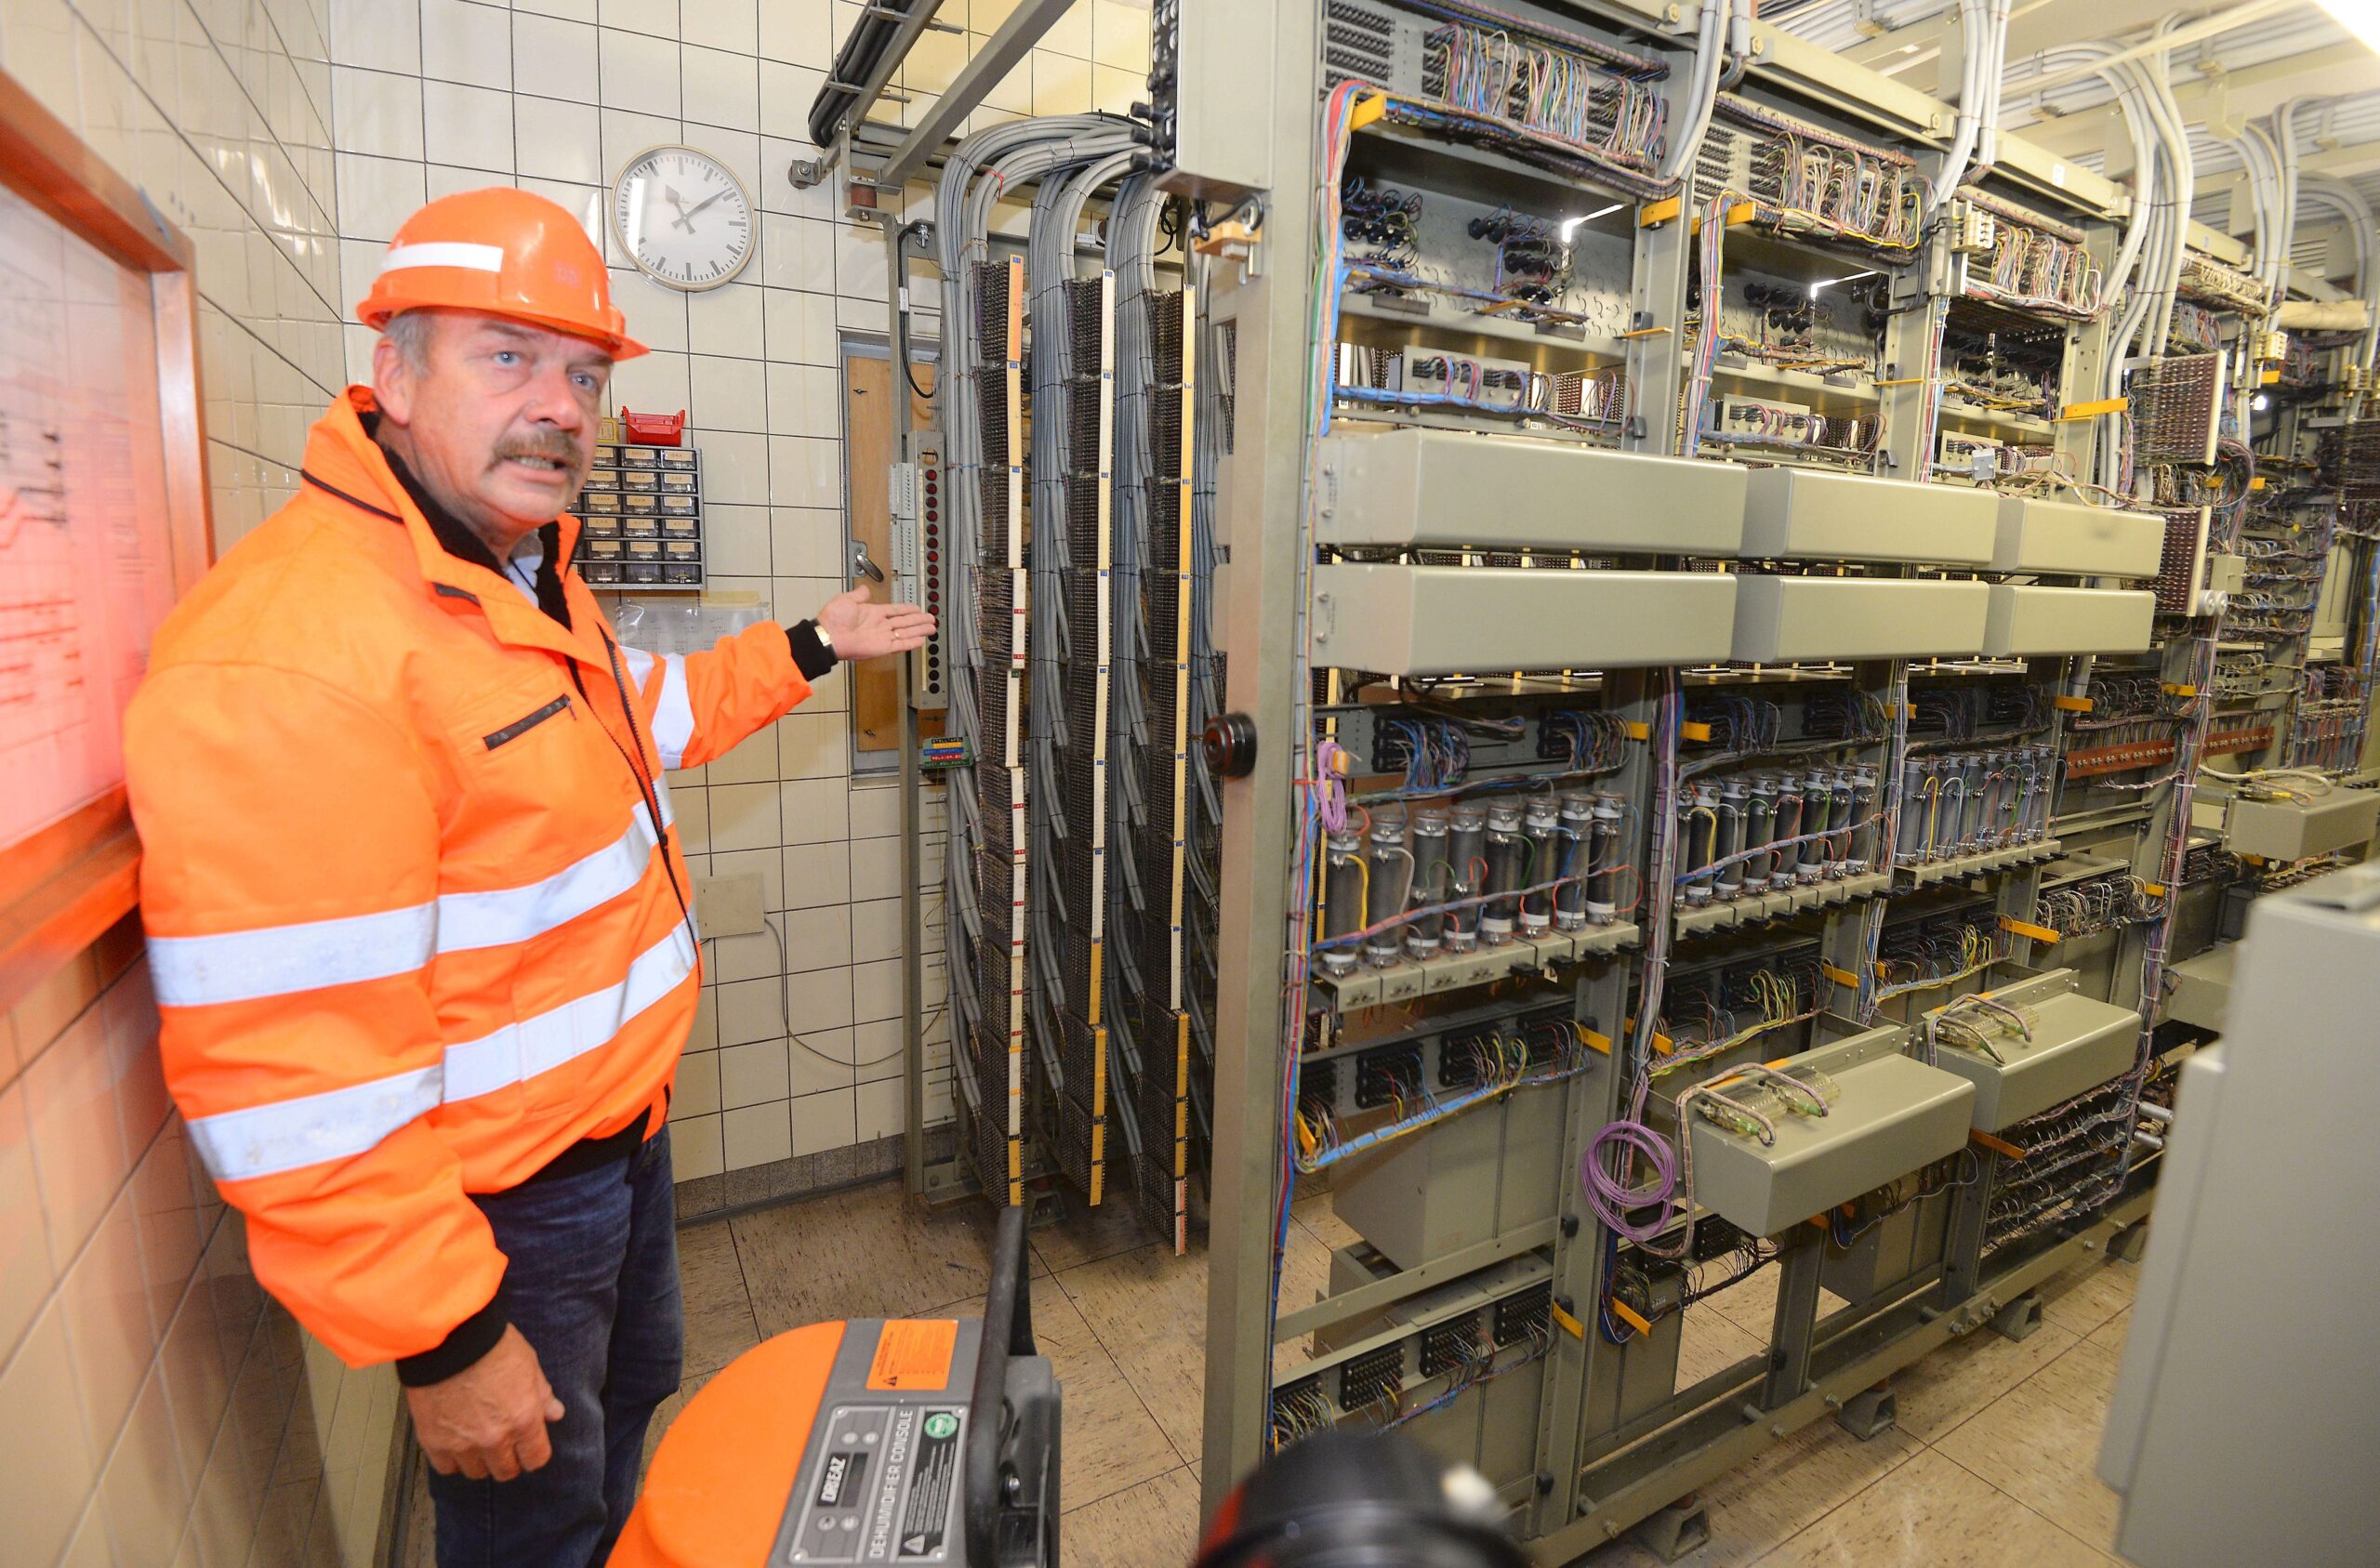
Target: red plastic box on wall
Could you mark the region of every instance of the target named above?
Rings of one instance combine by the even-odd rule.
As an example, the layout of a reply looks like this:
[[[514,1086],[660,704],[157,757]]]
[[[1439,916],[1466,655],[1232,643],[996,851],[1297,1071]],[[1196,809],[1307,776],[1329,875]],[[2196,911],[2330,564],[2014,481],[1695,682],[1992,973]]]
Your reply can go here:
[[[681,445],[686,415],[682,409],[674,414],[639,414],[622,407],[620,414],[629,441],[634,443],[673,447]]]

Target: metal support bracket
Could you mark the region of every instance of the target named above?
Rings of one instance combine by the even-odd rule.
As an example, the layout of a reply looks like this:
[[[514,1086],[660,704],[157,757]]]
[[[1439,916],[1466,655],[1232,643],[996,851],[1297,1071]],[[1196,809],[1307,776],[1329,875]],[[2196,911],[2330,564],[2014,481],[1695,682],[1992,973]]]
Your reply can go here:
[[[2021,1341],[2035,1333],[2043,1324],[2043,1301],[2038,1292],[2030,1292],[2003,1306],[1991,1318],[1990,1326],[1993,1332],[2011,1341]]]
[[[1871,1442],[1897,1424],[1897,1403],[1895,1395],[1888,1387],[1881,1384],[1851,1397],[1837,1407],[1834,1417],[1837,1425],[1862,1443]]]
[[[1695,1496],[1691,1495],[1652,1514],[1631,1533],[1636,1543],[1666,1564],[1675,1563],[1708,1545],[1712,1537],[1707,1507]]]

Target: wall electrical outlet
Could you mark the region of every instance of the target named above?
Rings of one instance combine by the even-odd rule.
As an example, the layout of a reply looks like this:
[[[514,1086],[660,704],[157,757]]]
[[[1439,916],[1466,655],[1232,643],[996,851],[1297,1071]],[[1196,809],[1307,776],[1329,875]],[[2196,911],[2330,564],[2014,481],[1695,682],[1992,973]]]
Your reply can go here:
[[[762,882],[759,874],[718,876],[699,876],[694,879],[696,924],[704,937],[763,933],[767,929],[763,911]]]

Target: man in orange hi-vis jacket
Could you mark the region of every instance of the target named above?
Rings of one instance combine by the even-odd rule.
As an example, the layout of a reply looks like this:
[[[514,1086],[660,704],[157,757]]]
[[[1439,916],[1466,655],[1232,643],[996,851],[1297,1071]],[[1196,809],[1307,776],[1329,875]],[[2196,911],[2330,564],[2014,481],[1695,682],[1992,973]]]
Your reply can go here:
[[[218,563],[165,624],[126,724],[129,793],[144,849],[141,891],[167,1082],[214,1179],[245,1217],[257,1277],[350,1364],[395,1362],[432,1475],[442,1565],[598,1562],[628,1518],[649,1416],[679,1383],[682,1338],[666,1106],[701,978],[690,889],[663,773],[715,758],[800,702],[834,663],[915,649],[933,629],[924,611],[844,593],[793,627],[765,623],[683,658],[622,647],[572,561],[579,524],[562,512],[586,479],[612,363],[643,352],[611,303],[603,258],[565,209],[504,188],[443,197],[414,215],[389,247],[359,319],[378,330],[371,389],[350,388],[310,432],[299,494]]]

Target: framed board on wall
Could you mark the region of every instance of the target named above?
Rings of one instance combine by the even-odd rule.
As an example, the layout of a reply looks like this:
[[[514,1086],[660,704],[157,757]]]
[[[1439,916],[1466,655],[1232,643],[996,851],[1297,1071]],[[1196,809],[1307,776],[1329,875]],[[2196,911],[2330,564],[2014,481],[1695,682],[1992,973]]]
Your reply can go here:
[[[8,1008],[136,906],[138,853],[124,787],[120,722],[160,622],[205,569],[210,552],[192,245],[127,183],[10,77],[0,73],[0,1010]]]

